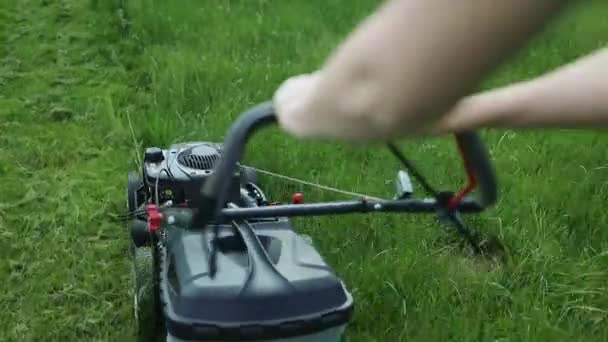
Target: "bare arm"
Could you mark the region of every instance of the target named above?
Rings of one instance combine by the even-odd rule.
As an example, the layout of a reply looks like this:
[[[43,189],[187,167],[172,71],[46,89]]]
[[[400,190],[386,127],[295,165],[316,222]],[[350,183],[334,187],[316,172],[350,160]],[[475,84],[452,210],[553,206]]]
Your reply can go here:
[[[608,48],[604,48],[538,78],[466,97],[453,108],[438,125],[435,132],[442,133],[476,129],[484,127],[507,128],[608,128]]]
[[[280,123],[294,135],[304,137],[325,137],[360,140],[386,140],[417,132],[440,117],[462,97],[470,93],[487,74],[508,56],[528,41],[532,35],[542,29],[547,21],[560,10],[564,1],[548,0],[520,0],[498,1],[468,0],[390,0],[360,25],[334,53],[319,72],[312,76],[286,82],[282,88],[296,88],[291,91],[286,89],[275,97]]]

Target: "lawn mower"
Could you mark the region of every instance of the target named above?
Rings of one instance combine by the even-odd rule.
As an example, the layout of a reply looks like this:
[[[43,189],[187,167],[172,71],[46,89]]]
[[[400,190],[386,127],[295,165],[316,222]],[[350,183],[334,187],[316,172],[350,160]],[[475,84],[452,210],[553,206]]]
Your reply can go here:
[[[257,129],[276,122],[272,104],[268,102],[257,105],[240,115],[230,128],[223,143],[201,141],[175,144],[165,149],[151,147],[146,149],[141,172],[130,172],[128,177],[127,196],[131,249],[133,260],[134,307],[138,339],[144,341],[305,341],[332,342],[341,340],[353,315],[353,297],[342,280],[322,256],[308,237],[297,232],[290,218],[300,216],[339,215],[354,213],[430,213],[450,222],[470,243],[475,251],[482,252],[478,242],[466,228],[460,217],[460,213],[479,213],[497,200],[496,180],[487,152],[478,136],[473,132],[457,133],[456,139],[468,177],[468,184],[460,191],[435,191],[391,142],[388,147],[409,171],[398,171],[396,196],[389,199],[366,197],[321,203],[304,203],[301,193],[294,194],[291,203],[279,203],[268,198],[258,180],[258,170],[240,163],[246,142]],[[414,176],[431,195],[426,198],[414,198],[410,175]],[[476,187],[480,196],[472,196]]]

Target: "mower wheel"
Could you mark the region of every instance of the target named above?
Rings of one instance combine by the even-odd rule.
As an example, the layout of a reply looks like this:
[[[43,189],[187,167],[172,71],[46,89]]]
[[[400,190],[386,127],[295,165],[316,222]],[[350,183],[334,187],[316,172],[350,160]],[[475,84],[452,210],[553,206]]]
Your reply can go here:
[[[158,315],[157,307],[156,288],[155,284],[156,278],[154,275],[154,264],[152,248],[148,247],[137,248],[134,255],[132,273],[133,289],[135,329],[137,338],[137,341],[143,342],[160,341],[159,337],[163,335],[160,323],[161,319]]]
[[[143,186],[143,182],[139,178],[138,174],[132,171],[128,173],[127,196],[127,208],[130,214],[137,210],[140,204],[141,199],[138,194],[138,190]]]
[[[241,174],[241,184],[244,185],[248,183],[251,183],[259,187],[259,183],[257,175],[256,170],[250,167],[241,166],[240,172]]]
[[[137,248],[148,246],[152,243],[151,233],[149,232],[147,222],[143,220],[137,219],[133,219],[130,226],[131,238],[133,245]]]

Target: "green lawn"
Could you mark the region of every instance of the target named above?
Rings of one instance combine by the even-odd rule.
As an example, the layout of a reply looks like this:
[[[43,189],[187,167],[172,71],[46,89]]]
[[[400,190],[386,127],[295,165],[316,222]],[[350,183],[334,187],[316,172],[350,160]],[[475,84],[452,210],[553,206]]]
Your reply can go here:
[[[288,76],[313,70],[358,21],[365,17],[379,1],[365,0],[287,1],[194,1],[126,0],[122,22],[114,0],[2,0],[0,6],[0,190],[0,284],[0,341],[129,341],[132,332],[128,245],[125,225],[114,217],[124,209],[127,172],[135,168],[145,146],[189,140],[221,140],[230,123],[245,109],[271,97],[278,84]],[[483,132],[499,174],[502,197],[497,207],[470,221],[478,230],[499,235],[509,249],[509,264],[489,272],[463,255],[452,235],[438,227],[433,217],[385,215],[296,219],[299,229],[312,235],[318,247],[355,294],[356,314],[347,335],[349,341],[447,340],[464,341],[603,341],[608,340],[608,216],[603,207],[608,198],[606,135],[596,132],[566,131],[490,131]],[[296,141],[273,127],[253,137],[247,151],[247,164],[343,189],[387,197],[392,195],[392,182],[400,164],[382,147]],[[599,0],[581,2],[578,8],[554,24],[525,51],[485,82],[485,88],[535,76],[608,43],[608,3]],[[451,137],[401,142],[405,150],[435,184],[454,189],[464,180]],[[329,193],[273,180],[267,190],[278,200],[287,200],[291,191],[303,191],[309,202],[342,198]]]

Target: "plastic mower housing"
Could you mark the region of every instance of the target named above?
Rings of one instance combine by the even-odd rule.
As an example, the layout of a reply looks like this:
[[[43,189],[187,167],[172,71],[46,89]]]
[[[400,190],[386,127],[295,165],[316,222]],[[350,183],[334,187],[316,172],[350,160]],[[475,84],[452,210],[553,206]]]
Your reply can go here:
[[[166,248],[161,251],[161,271],[160,296],[168,332],[174,339],[187,340],[219,341],[272,340],[277,338],[314,337],[326,336],[322,341],[338,341],[351,315],[353,300],[342,282],[311,244],[304,238],[296,233],[287,218],[240,224],[250,226],[242,229],[243,235],[235,234],[233,225],[221,225],[219,229],[217,261],[218,271],[212,279],[209,275],[209,255],[201,244],[213,240],[210,232],[202,240],[200,234],[175,227],[168,228]],[[255,253],[257,262],[251,262],[250,257]]]

